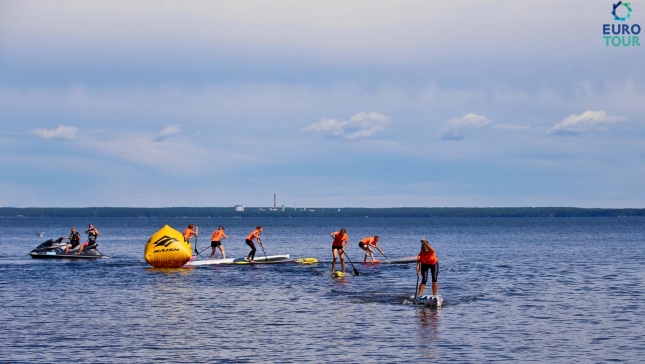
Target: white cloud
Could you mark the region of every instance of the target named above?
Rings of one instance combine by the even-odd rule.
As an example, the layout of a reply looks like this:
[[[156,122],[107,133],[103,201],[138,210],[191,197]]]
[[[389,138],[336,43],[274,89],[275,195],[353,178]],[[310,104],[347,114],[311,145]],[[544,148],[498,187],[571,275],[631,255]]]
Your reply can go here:
[[[301,131],[315,135],[322,135],[335,138],[349,139],[366,138],[371,136],[380,131],[384,130],[386,124],[390,121],[389,117],[383,114],[375,112],[365,113],[367,112],[360,112],[344,122],[338,119],[324,118]]]
[[[588,110],[579,115],[574,114],[569,116],[552,128],[547,131],[547,134],[574,134],[593,129],[604,129],[606,125],[622,120],[625,117],[620,117],[608,115],[605,111],[594,111]]]
[[[446,124],[440,135],[440,139],[445,140],[459,140],[464,138],[465,134],[475,130],[479,130],[489,124],[492,121],[484,116],[470,113],[462,117],[450,120]]]
[[[182,124],[176,124],[166,127],[160,131],[154,141],[161,141],[172,135],[176,135],[182,132],[181,125]]]
[[[50,130],[37,128],[32,130],[31,129],[31,133],[42,139],[59,139],[72,140],[76,138],[78,132],[78,128],[71,126],[60,125],[57,129]]]

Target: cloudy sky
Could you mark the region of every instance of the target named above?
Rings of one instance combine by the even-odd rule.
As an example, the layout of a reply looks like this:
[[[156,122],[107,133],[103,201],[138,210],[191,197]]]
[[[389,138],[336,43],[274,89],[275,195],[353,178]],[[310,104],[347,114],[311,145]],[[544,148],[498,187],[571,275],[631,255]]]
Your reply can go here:
[[[644,47],[607,47],[602,36],[602,24],[613,24],[612,1],[346,1],[4,1],[0,4],[0,206],[146,206],[270,206],[277,192],[279,205],[306,207],[513,206],[645,207],[645,35],[639,38]],[[645,1],[633,0],[630,23],[645,25]]]

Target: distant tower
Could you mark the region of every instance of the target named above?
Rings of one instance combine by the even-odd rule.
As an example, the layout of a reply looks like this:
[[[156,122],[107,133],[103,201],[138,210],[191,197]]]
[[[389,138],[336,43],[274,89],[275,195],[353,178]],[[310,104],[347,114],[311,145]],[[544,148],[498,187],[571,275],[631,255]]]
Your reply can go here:
[[[274,204],[273,208],[274,210],[278,209],[276,207],[276,195],[274,192]]]
[[[241,205],[236,205],[235,207],[235,211],[244,211],[244,206],[243,204]]]

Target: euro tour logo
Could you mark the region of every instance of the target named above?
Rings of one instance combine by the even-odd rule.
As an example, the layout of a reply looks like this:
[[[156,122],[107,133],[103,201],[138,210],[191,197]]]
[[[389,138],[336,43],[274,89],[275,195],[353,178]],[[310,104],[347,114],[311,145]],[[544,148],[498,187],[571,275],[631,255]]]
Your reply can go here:
[[[622,46],[640,46],[640,43],[638,35],[641,30],[640,24],[624,24],[631,16],[632,10],[630,3],[619,1],[615,4],[613,4],[613,9],[611,13],[613,16],[615,21],[621,23],[607,24],[603,24],[603,36],[606,46],[611,45],[615,47]]]

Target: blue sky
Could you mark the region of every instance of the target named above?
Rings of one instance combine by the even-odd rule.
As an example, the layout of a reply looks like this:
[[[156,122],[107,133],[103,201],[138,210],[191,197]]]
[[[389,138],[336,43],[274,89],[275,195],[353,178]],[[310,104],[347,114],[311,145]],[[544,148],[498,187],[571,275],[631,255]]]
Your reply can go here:
[[[89,2],[85,1],[0,1],[0,206],[146,206],[270,206],[277,192],[279,205],[307,207],[515,206],[645,207],[645,96],[644,47],[605,47],[601,25],[613,23],[611,1],[471,1],[449,2],[409,1],[327,1],[136,1]],[[627,24],[645,24],[645,1],[631,1],[633,12]]]

